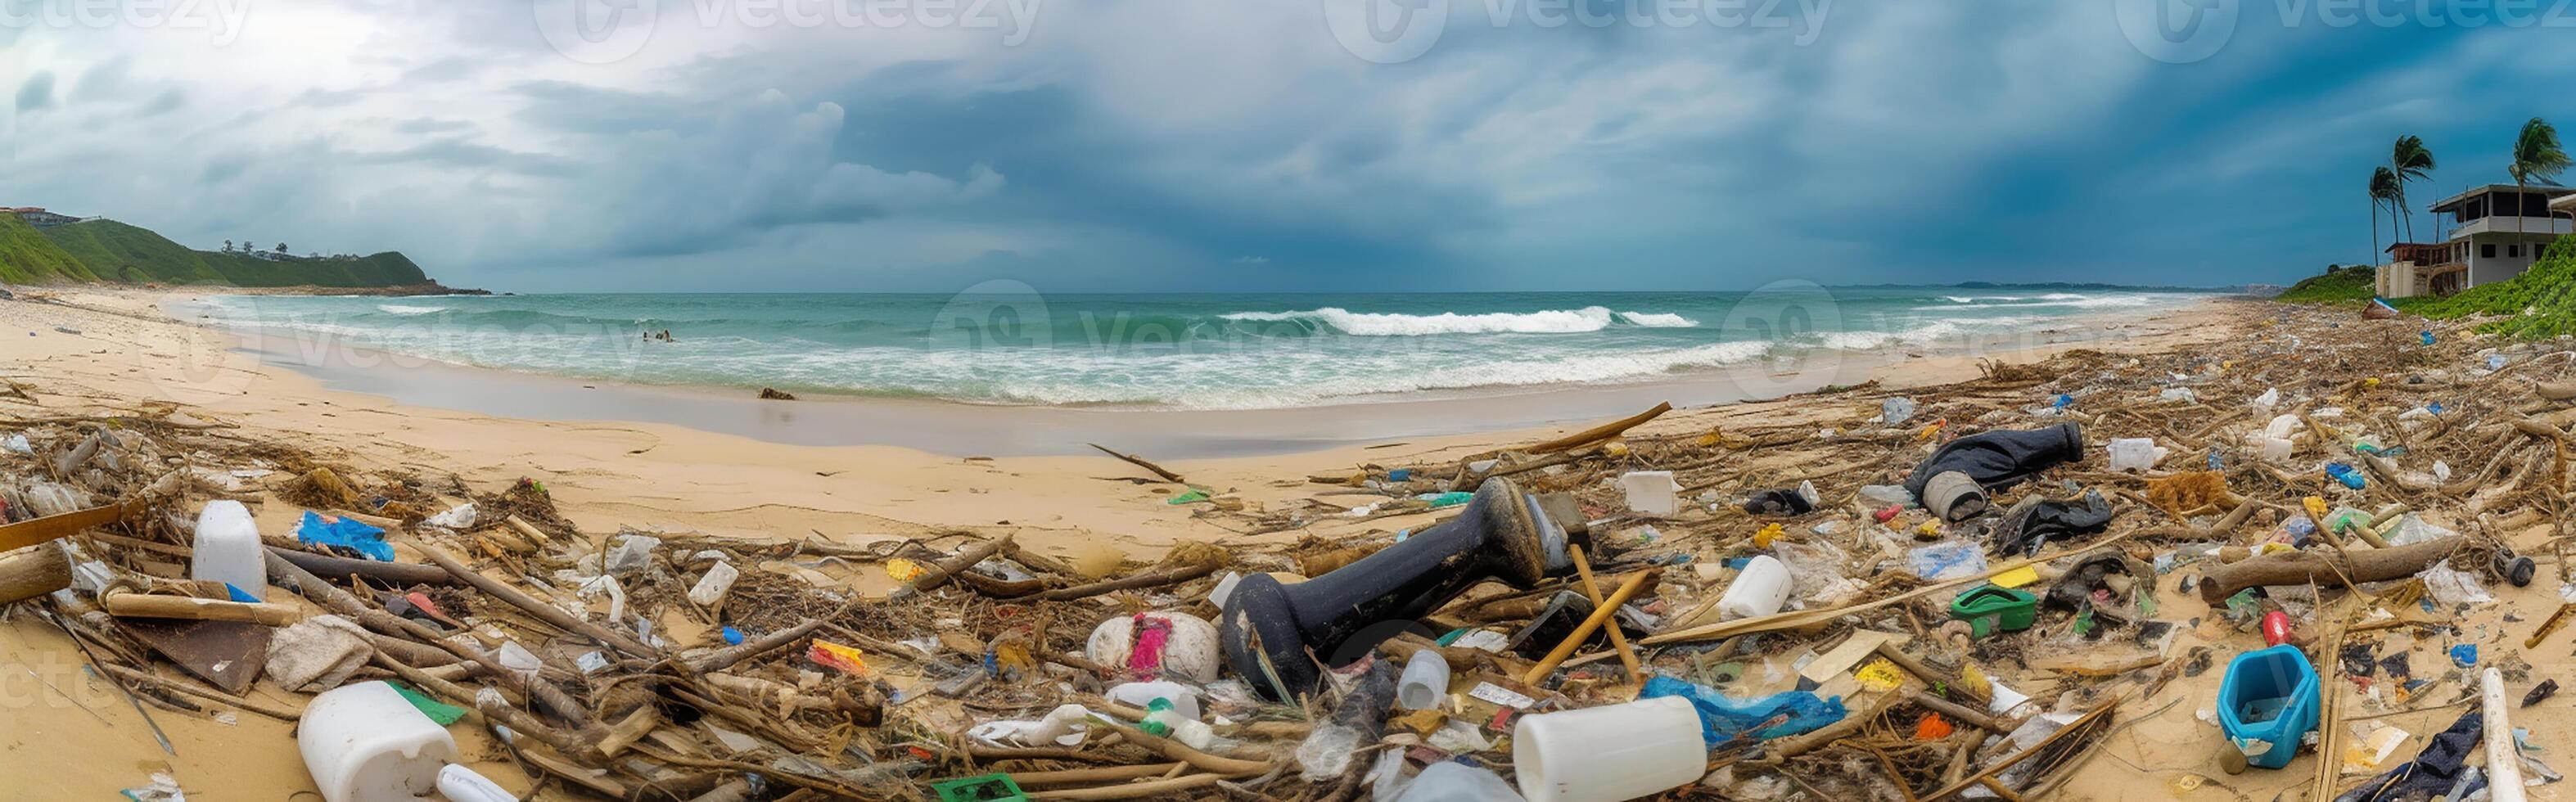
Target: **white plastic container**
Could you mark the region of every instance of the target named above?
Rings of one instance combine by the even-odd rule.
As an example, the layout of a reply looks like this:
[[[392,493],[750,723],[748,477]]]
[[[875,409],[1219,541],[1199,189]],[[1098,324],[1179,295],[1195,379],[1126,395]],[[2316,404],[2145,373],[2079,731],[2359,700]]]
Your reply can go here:
[[[460,758],[450,733],[429,719],[386,682],[374,681],[340,687],[317,696],[307,707],[301,719],[297,742],[304,762],[326,802],[374,802],[414,799],[438,791],[440,771]]]
[[[1752,557],[1720,598],[1718,608],[1722,616],[1729,619],[1762,617],[1779,612],[1786,601],[1794,583],[1787,566],[1768,554]]]
[[[1438,651],[1430,649],[1420,649],[1413,653],[1399,678],[1397,693],[1397,705],[1406,710],[1421,710],[1435,707],[1447,694],[1452,669]]]
[[[1677,493],[1681,488],[1674,480],[1671,471],[1638,471],[1624,474],[1618,479],[1626,497],[1626,503],[1631,511],[1656,516],[1671,516],[1677,512]]]
[[[2261,459],[2267,462],[2278,463],[2286,463],[2291,457],[2294,451],[2294,442],[2288,438],[2260,435],[2255,438]]]
[[[701,606],[712,606],[723,598],[740,576],[740,572],[728,562],[719,561],[713,564],[686,595],[694,603]]]
[[[264,599],[267,586],[263,548],[255,521],[244,505],[234,500],[215,500],[206,503],[196,521],[191,572],[191,579],[222,582]]]
[[[1705,773],[1708,752],[1701,734],[1701,721],[1690,701],[1677,697],[1658,697],[1616,705],[1523,716],[1514,727],[1512,751],[1520,794],[1530,802],[1613,802],[1641,797],[1694,782]]]
[[[2108,445],[2110,469],[2116,471],[2139,471],[2151,468],[2168,454],[2169,450],[2156,445],[2152,438],[2121,438],[2111,440]]]
[[[2271,419],[2267,424],[2264,431],[2265,436],[2288,439],[2301,427],[2301,422],[2296,414],[2282,414]]]

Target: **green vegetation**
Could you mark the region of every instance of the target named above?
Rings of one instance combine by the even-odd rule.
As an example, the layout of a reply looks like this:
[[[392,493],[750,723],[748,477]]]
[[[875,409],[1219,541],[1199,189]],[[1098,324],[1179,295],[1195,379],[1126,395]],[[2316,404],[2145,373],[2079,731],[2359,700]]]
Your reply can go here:
[[[2345,267],[2330,267],[2324,274],[2304,279],[2277,296],[2276,300],[2295,302],[2319,303],[2367,301],[2375,295],[2375,268],[2364,264]]]
[[[97,280],[82,261],[67,253],[35,228],[12,214],[0,214],[0,280],[11,283],[40,284],[92,281]]]
[[[2501,316],[2481,326],[2477,330],[2528,339],[2541,339],[2576,333],[2576,237],[2562,237],[2553,242],[2534,265],[2512,280],[2478,286],[2448,297],[2407,299],[2397,303],[2405,311],[2436,319],[2450,319],[2478,315]]]
[[[117,283],[220,284],[246,287],[313,286],[367,288],[422,284],[431,281],[416,264],[396,251],[361,257],[308,258],[273,261],[235,252],[209,252],[190,249],[147,229],[102,219],[37,230],[11,215],[0,215],[0,281],[35,284],[99,281]]]

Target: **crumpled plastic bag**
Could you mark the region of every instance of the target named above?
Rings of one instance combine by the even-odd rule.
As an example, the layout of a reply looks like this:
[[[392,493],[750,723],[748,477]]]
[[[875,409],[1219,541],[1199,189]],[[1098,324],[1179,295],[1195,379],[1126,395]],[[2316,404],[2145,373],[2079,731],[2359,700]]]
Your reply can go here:
[[[2496,601],[2476,575],[2453,569],[2446,558],[2417,575],[2423,580],[2428,595],[2438,604],[2449,606],[2461,604],[2482,604]]]
[[[356,554],[378,561],[391,562],[396,558],[392,547],[383,538],[385,530],[356,520],[336,517],[327,519],[318,513],[306,510],[294,533],[302,544],[323,546],[332,551]]]
[[[1787,715],[1788,720],[1749,733],[1752,737],[1764,740],[1802,734],[1841,720],[1848,714],[1839,697],[1822,698],[1808,691],[1789,691],[1755,699],[1734,699],[1713,689],[1665,676],[1654,676],[1646,682],[1638,698],[1679,697],[1690,701],[1701,717],[1703,741],[1712,749],[1745,736],[1748,732],[1778,716]]]
[[[1908,569],[1923,581],[1932,582],[1963,578],[1981,574],[1987,569],[1987,562],[1981,548],[1975,543],[1964,540],[1951,540],[1910,549],[1907,554]]]
[[[266,675],[287,691],[319,692],[336,688],[369,662],[375,651],[366,631],[356,623],[337,615],[322,615],[276,630],[271,637],[264,666]]]

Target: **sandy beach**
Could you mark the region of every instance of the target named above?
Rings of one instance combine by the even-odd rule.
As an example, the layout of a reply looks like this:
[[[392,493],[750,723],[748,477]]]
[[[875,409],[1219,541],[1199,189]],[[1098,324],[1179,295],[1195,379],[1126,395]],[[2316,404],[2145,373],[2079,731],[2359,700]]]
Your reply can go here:
[[[1171,486],[1140,482],[1136,466],[1052,444],[1021,447],[1055,454],[988,456],[974,435],[924,435],[952,452],[888,445],[807,445],[790,442],[813,426],[1021,428],[1133,450],[1254,508],[1293,508],[1317,497],[1302,477],[1373,465],[1446,465],[1470,454],[1557,437],[1615,415],[1569,416],[1548,425],[1509,425],[1515,413],[1460,414],[1457,405],[1632,411],[1677,388],[1659,384],[1550,392],[1555,402],[1517,396],[1437,401],[1418,417],[1377,405],[1280,412],[1171,413],[960,406],[899,410],[871,401],[760,402],[664,388],[621,387],[449,367],[308,373],[264,362],[226,335],[162,316],[167,294],[130,290],[51,291],[55,303],[7,302],[0,363],[34,402],[5,402],[17,418],[117,412],[167,414],[292,443],[358,469],[454,477],[467,487],[498,490],[524,477],[540,482],[586,539],[626,529],[767,541],[800,540],[856,545],[958,532],[1011,537],[1039,553],[1072,558],[1106,547],[1142,561],[1186,540],[1238,549],[1268,548],[1303,538],[1350,539],[1424,526],[1438,514],[1315,518],[1294,529],[1255,535],[1197,505],[1168,505]],[[79,673],[80,653],[40,618],[20,614],[0,634],[9,661],[32,669],[0,680],[19,715],[0,768],[45,798],[99,797],[143,784],[153,771],[174,775],[194,799],[276,799],[311,788],[285,725],[245,714],[232,723],[166,712],[156,717],[178,754],[167,757],[121,696]],[[2151,720],[2112,734],[2114,760],[2090,762],[2056,793],[2066,799],[2227,798],[2183,791],[2183,776],[2215,774],[2215,728],[2194,718],[2215,694],[2217,671],[2183,680],[2144,710]],[[2269,322],[2270,305],[2218,300],[2156,318],[2105,321],[2122,334],[1988,356],[2027,363],[2078,347],[2138,355],[2187,353],[2242,339]],[[1680,409],[1628,434],[1648,441],[1700,433],[1834,427],[1874,415],[1878,405],[1828,394]],[[1942,356],[1872,366],[1866,379],[1934,402],[1981,373],[1972,358]],[[1187,440],[1144,435],[1187,426],[1257,440],[1254,456],[1166,458],[1133,441],[1188,451]],[[2168,584],[2157,595],[2191,622],[2173,649],[2209,643],[2229,655],[2248,637],[2196,613],[2202,602]],[[2297,783],[2298,770],[2228,778],[2240,798],[2266,798]],[[1792,449],[1741,463],[1745,475],[1797,474],[1808,469]],[[2388,719],[2415,734],[2405,755],[2450,716],[2433,708]],[[666,421],[612,419],[638,405],[673,407],[714,432]],[[2540,583],[2497,592],[2526,618],[2549,607]],[[297,506],[268,502],[257,513],[264,530],[287,531]],[[832,572],[862,594],[893,588],[881,572]],[[2534,742],[2562,743],[2566,724],[2533,721]],[[523,789],[529,778],[496,763],[503,782]],[[607,397],[605,420],[574,400]],[[548,396],[519,408],[489,395]],[[1717,518],[1672,524],[1703,533]],[[285,703],[296,696],[265,689],[253,695]],[[1415,424],[1434,433],[1417,437],[1389,430]],[[527,408],[528,418],[471,410]],[[2485,639],[2501,638],[2501,625],[2483,624]]]

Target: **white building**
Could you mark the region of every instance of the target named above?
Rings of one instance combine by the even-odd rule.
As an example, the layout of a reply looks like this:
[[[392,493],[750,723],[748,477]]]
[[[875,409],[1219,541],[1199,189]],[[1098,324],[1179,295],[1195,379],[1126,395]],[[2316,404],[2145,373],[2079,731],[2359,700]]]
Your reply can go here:
[[[2562,235],[2576,233],[2576,216],[2571,216],[2571,200],[2576,200],[2576,188],[2492,184],[2473,188],[2431,205],[2436,221],[2451,227],[2444,240],[2436,243],[2400,243],[2389,246],[2390,262],[2377,269],[2377,291],[2385,298],[2447,293],[2513,278],[2529,267],[2548,243]]]
[[[0,211],[4,211],[14,214],[24,221],[35,227],[44,228],[79,222],[85,219],[48,211],[41,207],[0,207]]]

